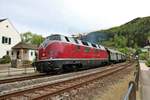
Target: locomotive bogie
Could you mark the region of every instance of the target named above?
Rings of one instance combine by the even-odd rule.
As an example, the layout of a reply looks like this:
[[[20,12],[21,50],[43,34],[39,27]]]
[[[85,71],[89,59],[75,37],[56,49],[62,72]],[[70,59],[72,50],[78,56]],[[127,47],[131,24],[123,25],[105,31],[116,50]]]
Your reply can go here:
[[[66,70],[72,70],[77,69],[79,70],[92,68],[97,67],[101,65],[105,65],[108,64],[108,60],[106,59],[101,60],[103,59],[63,59],[65,60],[59,59],[52,59],[54,60],[50,59],[52,60],[48,60],[37,62],[35,62],[35,64],[37,71],[41,72],[42,73],[46,72],[46,73],[58,71],[63,70],[63,71]]]

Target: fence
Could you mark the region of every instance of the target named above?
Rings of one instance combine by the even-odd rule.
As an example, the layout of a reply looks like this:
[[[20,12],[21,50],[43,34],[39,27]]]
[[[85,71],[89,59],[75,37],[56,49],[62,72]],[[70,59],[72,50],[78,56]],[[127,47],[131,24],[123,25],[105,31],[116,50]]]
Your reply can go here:
[[[136,100],[136,91],[138,90],[139,78],[139,70],[140,72],[139,62],[136,66],[136,72],[134,72],[134,77],[135,75],[134,80],[135,81],[130,81],[128,86],[128,90],[124,98],[124,100]]]

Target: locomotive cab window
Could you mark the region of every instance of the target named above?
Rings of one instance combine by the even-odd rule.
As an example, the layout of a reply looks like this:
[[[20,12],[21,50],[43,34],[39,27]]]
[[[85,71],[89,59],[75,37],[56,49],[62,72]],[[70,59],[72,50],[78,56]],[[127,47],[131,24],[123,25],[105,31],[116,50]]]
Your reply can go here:
[[[60,41],[61,40],[61,36],[59,35],[50,35],[52,36],[48,36],[45,40],[42,45],[45,47],[47,46],[49,42],[55,40],[59,40]],[[10,38],[10,42],[11,44],[11,40]]]
[[[61,39],[60,35],[51,35],[53,36],[49,36],[48,39],[49,40],[61,40]]]

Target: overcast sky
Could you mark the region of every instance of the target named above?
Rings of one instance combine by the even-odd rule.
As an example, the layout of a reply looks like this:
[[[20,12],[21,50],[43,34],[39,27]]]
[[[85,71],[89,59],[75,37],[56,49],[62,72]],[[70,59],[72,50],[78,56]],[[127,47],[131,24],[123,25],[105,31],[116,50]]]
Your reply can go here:
[[[29,31],[47,36],[53,33],[58,33],[68,35],[78,33],[85,33],[97,30],[105,29],[120,25],[133,19],[137,17],[139,17],[150,16],[150,0],[0,0],[0,19],[5,18],[9,18],[9,19],[20,33],[23,32]]]

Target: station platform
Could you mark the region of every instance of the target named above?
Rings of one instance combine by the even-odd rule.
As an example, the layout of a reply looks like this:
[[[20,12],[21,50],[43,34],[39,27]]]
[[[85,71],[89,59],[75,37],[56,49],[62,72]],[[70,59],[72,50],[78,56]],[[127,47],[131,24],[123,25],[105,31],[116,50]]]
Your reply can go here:
[[[140,88],[141,96],[141,100],[150,100],[150,68],[146,66],[145,62],[143,61],[139,61],[140,67]]]
[[[7,65],[0,65],[0,79],[3,78],[16,76],[20,76],[25,74],[29,74],[37,72],[36,71],[33,67],[31,68],[11,68],[9,64],[5,64]]]

